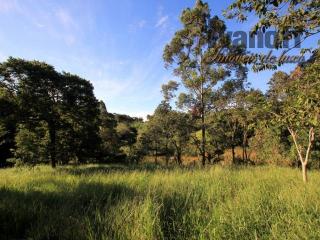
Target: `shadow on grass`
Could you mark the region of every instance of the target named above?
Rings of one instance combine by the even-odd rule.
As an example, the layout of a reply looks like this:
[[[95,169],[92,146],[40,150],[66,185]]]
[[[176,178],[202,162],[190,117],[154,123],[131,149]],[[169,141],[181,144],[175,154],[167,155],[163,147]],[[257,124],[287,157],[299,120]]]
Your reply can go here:
[[[99,234],[103,232],[108,232],[112,237],[112,231],[118,231],[112,228],[112,221],[103,221],[103,227],[99,217],[105,219],[111,209],[126,201],[131,201],[138,194],[131,189],[125,186],[118,184],[111,184],[91,183],[81,182],[77,185],[69,186],[60,181],[51,181],[32,182],[30,190],[22,191],[5,188],[0,188],[0,239],[87,239],[89,231],[94,239],[99,239]],[[46,187],[46,191],[40,189]]]
[[[162,205],[159,216],[160,220],[160,224],[162,235],[164,240],[187,239],[197,239],[199,234],[196,228],[193,224],[192,214],[191,214],[194,210],[192,204],[187,197],[181,194],[177,193],[173,193],[173,194],[165,196],[162,200]]]

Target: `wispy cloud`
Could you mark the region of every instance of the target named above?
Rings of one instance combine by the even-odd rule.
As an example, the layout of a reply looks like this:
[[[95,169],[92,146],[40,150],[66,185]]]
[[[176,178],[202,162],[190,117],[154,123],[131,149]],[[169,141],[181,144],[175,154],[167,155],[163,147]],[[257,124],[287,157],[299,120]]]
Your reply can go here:
[[[37,2],[36,6],[28,3],[27,1],[7,0],[0,0],[0,13],[10,13],[15,12],[20,15],[26,18],[28,22],[32,24],[39,29],[40,29],[53,37],[63,41],[69,46],[74,44],[81,33],[81,29],[79,24],[68,9],[55,4],[48,9],[49,5],[46,1],[41,1]]]
[[[164,16],[160,18],[155,26],[156,28],[163,27],[165,26],[169,18],[169,16],[167,15],[165,16]]]

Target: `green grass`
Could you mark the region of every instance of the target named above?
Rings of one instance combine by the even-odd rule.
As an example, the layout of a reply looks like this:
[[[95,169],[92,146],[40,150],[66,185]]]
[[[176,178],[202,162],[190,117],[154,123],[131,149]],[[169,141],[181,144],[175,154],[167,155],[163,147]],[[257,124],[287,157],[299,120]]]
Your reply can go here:
[[[0,239],[126,239],[247,239],[320,239],[320,172],[310,172],[310,181],[307,185],[303,184],[299,170],[282,168],[262,167],[257,168],[231,169],[215,167],[209,169],[189,170],[175,169],[163,170],[150,167],[145,169],[135,169],[118,166],[91,166],[75,168],[66,167],[53,170],[48,167],[43,166],[33,169],[12,169],[0,170]]]

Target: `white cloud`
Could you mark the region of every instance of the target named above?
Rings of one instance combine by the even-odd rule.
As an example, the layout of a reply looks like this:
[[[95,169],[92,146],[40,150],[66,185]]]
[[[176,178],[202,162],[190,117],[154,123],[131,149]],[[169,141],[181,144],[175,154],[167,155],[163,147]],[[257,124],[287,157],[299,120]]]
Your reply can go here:
[[[39,22],[34,22],[35,26],[39,28],[44,28],[45,26],[45,25]]]
[[[155,26],[157,28],[161,27],[165,27],[169,18],[169,16],[167,15],[163,16],[161,16],[158,20]]]

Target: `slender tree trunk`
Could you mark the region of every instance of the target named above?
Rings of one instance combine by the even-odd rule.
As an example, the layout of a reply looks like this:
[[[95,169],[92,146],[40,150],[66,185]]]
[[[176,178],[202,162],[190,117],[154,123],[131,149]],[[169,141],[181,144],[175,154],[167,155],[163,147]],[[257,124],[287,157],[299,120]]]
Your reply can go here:
[[[206,134],[205,124],[205,120],[204,111],[202,110],[201,122],[202,124],[202,136],[201,147],[202,161],[202,165],[205,166],[206,160],[206,155],[205,157],[206,151],[206,138],[205,134]]]
[[[182,156],[181,151],[178,151],[177,154],[177,160],[179,165],[182,165],[181,154]]]
[[[166,160],[165,158],[166,164],[167,168],[169,165],[169,158],[166,154]]]
[[[157,166],[158,162],[158,147],[156,143],[155,156],[155,163]]]
[[[178,165],[182,165],[182,148],[180,144],[180,146],[176,143],[178,142],[173,141],[174,147],[175,145],[176,153],[176,160]]]
[[[302,165],[302,169],[303,181],[305,184],[308,180],[307,173],[307,164],[303,163]]]
[[[49,136],[50,140],[49,147],[51,162],[52,169],[56,167],[56,127],[54,122],[52,122],[48,124],[49,132]]]
[[[243,154],[242,158],[243,156],[243,162],[247,162],[248,159],[247,154],[247,148],[246,150],[247,144],[247,133],[245,130],[243,137],[242,149],[243,151],[242,156]]]
[[[235,137],[235,127],[233,127],[233,130],[231,138],[231,142],[232,146],[231,144],[232,152],[232,164],[235,164],[235,143],[234,145]]]
[[[166,143],[166,152],[165,157],[166,165],[168,168],[169,164],[169,158],[168,147],[168,143]]]
[[[235,147],[232,143],[232,162],[234,165],[235,161]]]
[[[201,88],[201,128],[202,136],[201,147],[202,161],[202,165],[205,166],[206,160],[206,136],[205,119],[205,112],[204,95],[204,88],[203,81],[202,79]],[[202,73],[202,70],[201,71]]]
[[[245,157],[246,161],[250,160],[248,156],[247,150],[247,146],[245,146]]]
[[[245,148],[243,144],[242,147],[242,161],[245,162]]]

